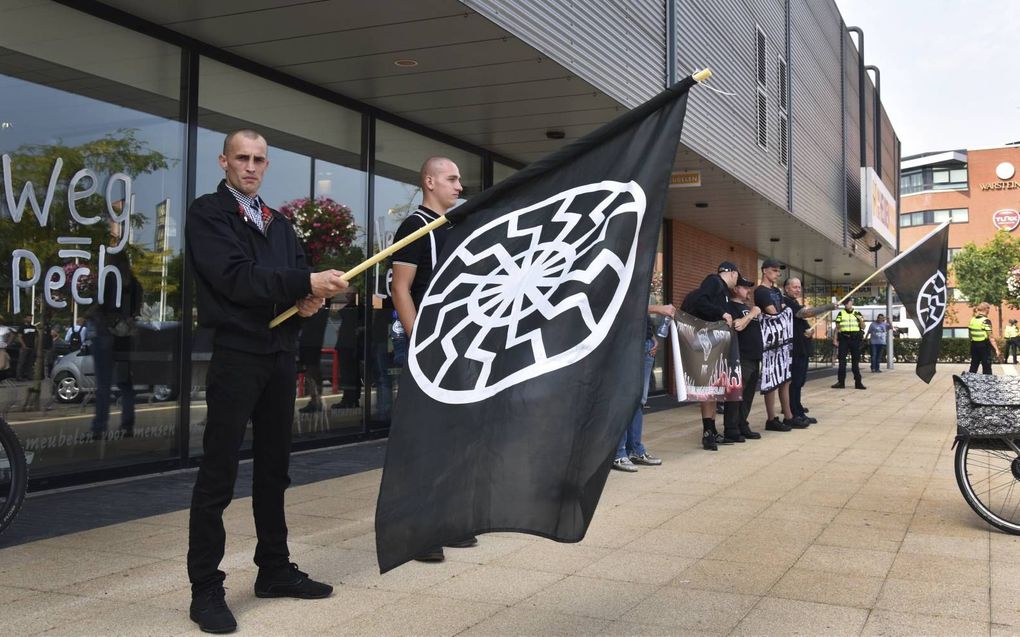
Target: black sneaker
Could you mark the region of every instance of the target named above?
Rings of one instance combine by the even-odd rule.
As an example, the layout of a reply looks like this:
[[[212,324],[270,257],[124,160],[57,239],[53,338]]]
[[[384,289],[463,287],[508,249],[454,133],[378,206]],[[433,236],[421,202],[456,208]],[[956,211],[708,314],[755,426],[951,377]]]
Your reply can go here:
[[[866,388],[863,384],[863,383],[859,381],[855,383],[854,388],[858,390],[865,390]]]
[[[449,543],[444,546],[454,548],[468,548],[476,546],[478,543],[476,536],[470,536],[470,537],[461,541]]]
[[[706,430],[703,434],[702,442],[704,450],[718,451],[717,440],[717,435],[716,431]]]
[[[791,419],[784,419],[783,424],[791,428],[800,429],[804,429],[810,426],[810,424],[804,418],[800,417],[795,417]]]
[[[300,413],[314,413],[322,411],[322,406],[318,404],[310,403],[305,406],[297,410]]]
[[[288,597],[302,599],[319,599],[329,597],[333,591],[333,586],[311,580],[307,574],[299,570],[296,564],[291,563],[286,567],[264,574],[263,568],[260,570],[255,582],[254,589],[255,595],[260,598],[269,598]]]
[[[807,416],[801,416],[802,419],[809,424],[815,424],[818,422],[816,418],[811,417]]]
[[[836,389],[841,389],[845,388],[845,383],[843,382],[837,382],[831,386],[831,388]]]
[[[237,626],[235,618],[225,602],[225,593],[221,584],[193,594],[189,615],[191,620],[197,623],[203,632],[220,634],[233,632]]]
[[[436,547],[413,557],[415,561],[430,563],[436,563],[444,561],[445,557],[442,547]]]
[[[744,443],[745,439],[743,435],[738,432],[728,432],[723,435],[724,443]]]
[[[777,418],[768,420],[765,425],[765,429],[769,431],[789,432],[792,428],[782,422]]]

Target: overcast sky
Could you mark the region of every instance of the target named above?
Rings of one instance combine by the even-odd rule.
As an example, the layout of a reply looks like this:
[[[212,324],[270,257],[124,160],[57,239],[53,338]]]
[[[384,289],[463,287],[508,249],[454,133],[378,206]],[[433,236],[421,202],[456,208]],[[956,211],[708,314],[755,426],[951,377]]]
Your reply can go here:
[[[903,156],[936,150],[995,147],[1020,140],[1020,0],[835,0],[847,25],[861,27],[865,34],[865,63],[879,67],[881,73],[882,99],[889,117],[902,142]]]

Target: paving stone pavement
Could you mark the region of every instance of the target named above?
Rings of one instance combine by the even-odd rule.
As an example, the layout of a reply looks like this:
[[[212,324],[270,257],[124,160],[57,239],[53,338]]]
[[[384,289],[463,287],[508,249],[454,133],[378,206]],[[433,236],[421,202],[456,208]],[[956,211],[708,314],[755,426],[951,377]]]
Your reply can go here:
[[[966,505],[955,483],[951,448],[956,428],[950,366],[944,365],[930,386],[918,381],[910,365],[865,377],[866,391],[828,389],[830,377],[810,380],[804,398],[819,424],[787,433],[764,432],[761,440],[721,447],[717,453],[700,450],[700,415],[691,407],[659,411],[646,416],[645,443],[665,463],[630,474],[612,472],[587,538],[569,546],[522,534],[488,533],[474,549],[449,549],[443,564],[410,563],[380,577],[374,555],[373,516],[380,474],[379,469],[294,487],[289,493],[288,512],[293,558],[306,571],[337,586],[332,598],[313,601],[256,599],[252,593],[254,530],[247,497],[228,508],[227,599],[247,635],[1020,635],[1020,538],[989,529]],[[189,597],[185,568],[187,512],[183,510],[0,549],[0,633],[7,635],[199,635],[187,616]],[[760,398],[751,417],[759,430],[764,420]]]

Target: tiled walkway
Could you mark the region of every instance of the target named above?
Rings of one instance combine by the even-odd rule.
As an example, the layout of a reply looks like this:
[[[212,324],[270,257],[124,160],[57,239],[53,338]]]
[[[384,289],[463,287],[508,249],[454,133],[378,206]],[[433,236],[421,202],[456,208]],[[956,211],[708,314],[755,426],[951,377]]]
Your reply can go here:
[[[690,408],[660,411],[646,418],[646,444],[665,464],[633,474],[612,473],[587,539],[573,546],[517,534],[484,535],[476,549],[448,549],[445,564],[410,563],[380,577],[374,556],[373,517],[380,472],[375,470],[292,488],[287,502],[294,560],[312,574],[338,585],[332,598],[320,601],[262,600],[252,596],[254,531],[247,498],[228,509],[228,601],[246,635],[710,635],[991,635],[1020,634],[1020,538],[989,530],[966,505],[954,481],[951,447],[956,427],[949,368],[945,366],[928,387],[905,365],[892,372],[865,375],[868,391],[829,390],[830,378],[810,381],[804,399],[820,422],[807,430],[764,434],[763,439],[708,452],[700,450],[698,413]],[[197,632],[185,613],[190,598],[184,570],[187,512],[176,512],[0,549],[0,635],[173,635]],[[753,421],[764,422],[759,403]]]

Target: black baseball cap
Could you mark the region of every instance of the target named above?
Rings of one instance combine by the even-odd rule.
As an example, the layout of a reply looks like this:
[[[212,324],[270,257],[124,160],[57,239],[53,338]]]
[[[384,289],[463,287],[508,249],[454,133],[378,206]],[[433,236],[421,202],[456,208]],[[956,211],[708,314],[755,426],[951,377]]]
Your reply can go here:
[[[749,280],[738,274],[738,278],[735,285],[739,286],[750,287],[754,287],[755,283]]]
[[[763,261],[762,266],[761,266],[763,270],[769,268],[773,268],[786,269],[786,265],[777,259],[773,258],[768,258]]]
[[[725,261],[720,263],[717,270],[718,273],[731,272],[737,272],[738,270],[737,266],[731,262]]]

